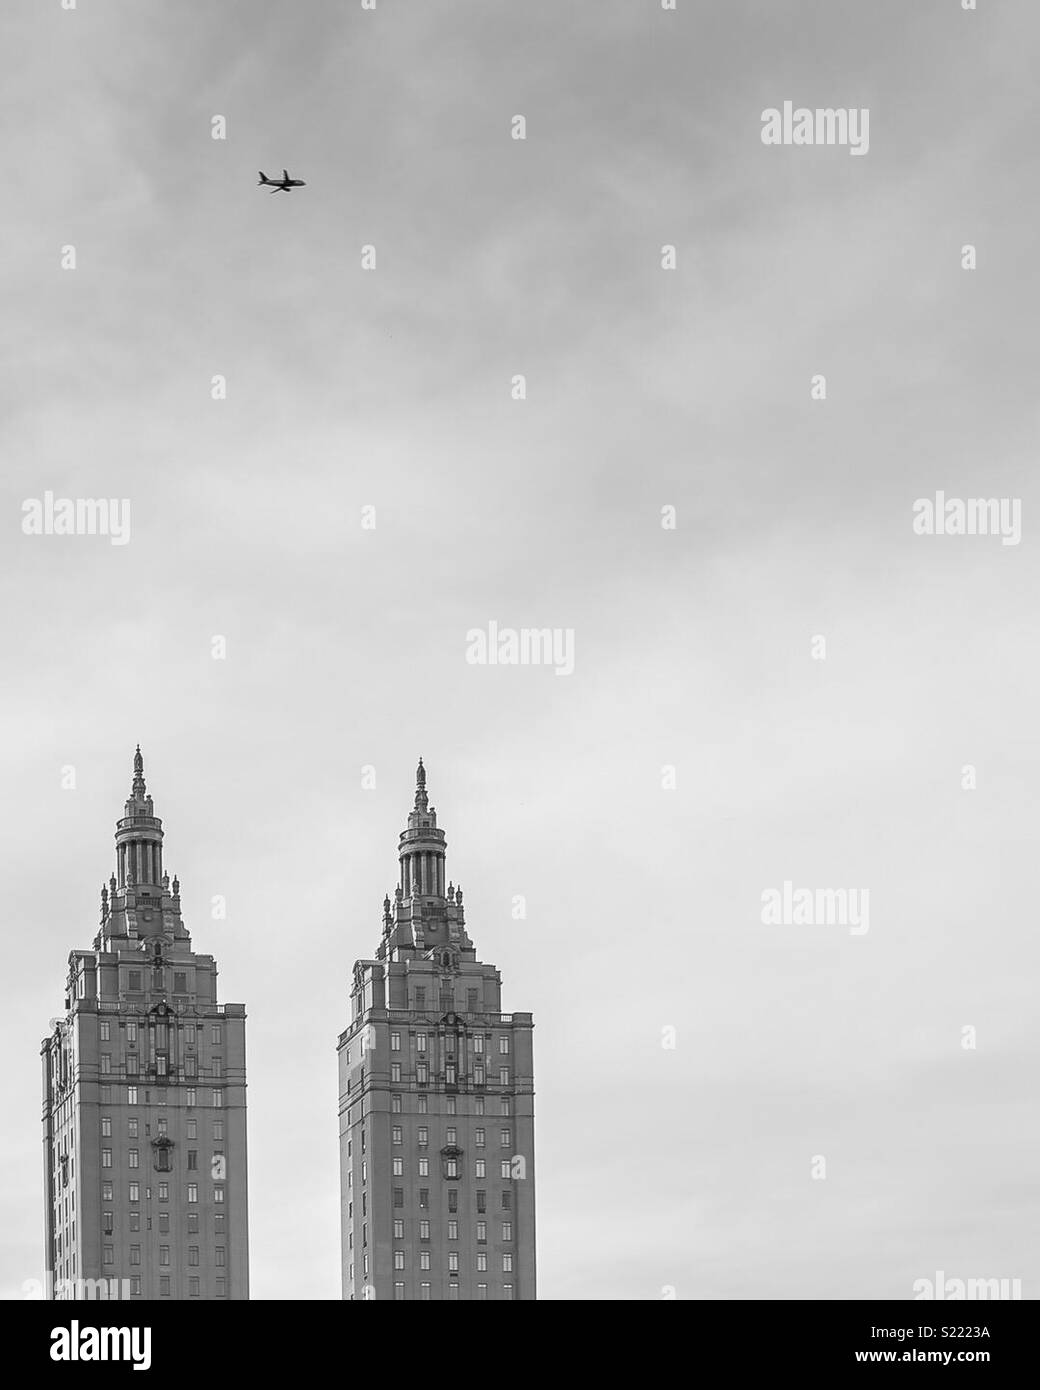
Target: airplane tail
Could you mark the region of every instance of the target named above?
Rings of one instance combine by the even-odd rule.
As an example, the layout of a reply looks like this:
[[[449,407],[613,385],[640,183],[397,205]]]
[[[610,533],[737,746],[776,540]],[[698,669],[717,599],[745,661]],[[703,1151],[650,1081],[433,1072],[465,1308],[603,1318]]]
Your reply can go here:
[[[264,184],[270,182],[266,176],[263,171],[259,171],[259,184]]]

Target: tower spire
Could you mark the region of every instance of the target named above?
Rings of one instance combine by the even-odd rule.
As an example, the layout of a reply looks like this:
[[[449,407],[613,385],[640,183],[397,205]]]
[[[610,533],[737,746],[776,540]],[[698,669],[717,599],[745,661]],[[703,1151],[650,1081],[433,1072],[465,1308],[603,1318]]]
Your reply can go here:
[[[146,794],[143,759],[140,746],[138,743],[134,759],[134,774],[131,793],[133,799],[143,799]]]
[[[422,757],[420,756],[416,774],[415,810],[425,812],[428,808],[428,796],[426,790],[426,771],[424,767]]]

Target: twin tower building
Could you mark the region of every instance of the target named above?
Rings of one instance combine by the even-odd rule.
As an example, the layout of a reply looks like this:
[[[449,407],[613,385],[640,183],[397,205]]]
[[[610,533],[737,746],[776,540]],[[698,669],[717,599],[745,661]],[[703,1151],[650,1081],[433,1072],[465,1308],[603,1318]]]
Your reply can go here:
[[[63,1012],[42,1044],[47,1296],[54,1299],[241,1300],[249,1298],[245,1006],[218,1002],[216,961],[195,951],[181,912],[180,885],[163,867],[163,829],[148,793],[138,747],[131,792],[116,828],[116,869],[101,892],[100,923],[91,948],[69,954]],[[347,1027],[338,1040],[343,1299],[532,1300],[536,1297],[532,1015],[501,1012],[501,978],[495,966],[479,961],[467,930],[461,889],[446,880],[445,837],[426,792],[426,773],[420,759],[414,805],[399,844],[400,878],[392,898],[384,898],[381,939],[373,957],[354,963]]]

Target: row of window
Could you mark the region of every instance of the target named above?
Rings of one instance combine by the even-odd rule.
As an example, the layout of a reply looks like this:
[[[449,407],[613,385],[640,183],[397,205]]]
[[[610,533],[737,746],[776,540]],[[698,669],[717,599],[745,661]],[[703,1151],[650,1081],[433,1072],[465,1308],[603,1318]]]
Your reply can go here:
[[[197,1104],[197,1087],[187,1087],[181,1092],[186,1108],[194,1108]],[[136,1106],[139,1102],[139,1086],[131,1083],[127,1088],[127,1105]],[[211,1093],[211,1103],[213,1108],[223,1108],[223,1092],[215,1089]],[[156,1103],[161,1105],[167,1103],[167,1092],[165,1088],[159,1088],[156,1093]],[[111,1102],[111,1087],[102,1087],[101,1102],[105,1104]],[[150,1103],[150,1090],[145,1090],[145,1102]]]
[[[486,1130],[482,1127],[477,1127],[474,1131],[474,1144],[476,1148],[486,1147]],[[429,1142],[429,1132],[427,1126],[418,1126],[416,1143],[420,1146],[426,1146]],[[452,1147],[457,1144],[457,1127],[446,1127],[445,1144]],[[503,1127],[500,1131],[500,1146],[505,1147],[512,1147],[511,1130]],[[403,1131],[401,1126],[394,1125],[392,1129],[392,1144],[397,1145],[403,1142]]]
[[[169,1267],[171,1263],[170,1253],[172,1247],[163,1243],[159,1247],[159,1267]],[[129,1263],[132,1267],[141,1265],[141,1246],[133,1243],[129,1248]],[[188,1265],[196,1267],[200,1265],[200,1248],[194,1245],[188,1247]],[[218,1246],[214,1248],[214,1262],[217,1267],[225,1266],[226,1247]],[[114,1247],[106,1244],[103,1248],[103,1264],[108,1265],[114,1264]]]
[[[458,1179],[461,1175],[461,1165],[457,1158],[447,1157],[443,1159],[443,1176],[448,1179]],[[428,1177],[430,1173],[430,1160],[426,1157],[418,1157],[417,1176]],[[500,1177],[509,1180],[512,1176],[512,1158],[500,1160]],[[392,1175],[399,1177],[404,1176],[404,1159],[395,1156],[392,1160]],[[474,1177],[479,1178],[486,1177],[486,1160],[477,1158],[474,1162]],[[361,1181],[365,1181],[364,1171]],[[348,1187],[353,1185],[348,1180]],[[363,1171],[365,1166],[363,1161]]]
[[[137,1117],[127,1117],[127,1136],[134,1139],[140,1138],[139,1129],[140,1123]],[[198,1139],[198,1120],[190,1117],[186,1122],[186,1138],[190,1140]],[[113,1133],[112,1118],[107,1116],[101,1116],[101,1137],[111,1137]],[[224,1121],[213,1121],[212,1126],[213,1139],[218,1142],[224,1140]],[[159,1117],[157,1121],[157,1134],[161,1136],[166,1135],[168,1130],[168,1121],[166,1117]],[[145,1123],[145,1136],[151,1135],[151,1124]]]
[[[418,1085],[429,1085],[429,1065],[423,1061],[417,1061],[415,1067],[415,1080]],[[447,1060],[444,1069],[444,1081],[446,1085],[458,1085],[458,1069],[453,1060]],[[480,1086],[487,1084],[485,1066],[481,1063],[474,1063],[473,1072],[473,1085]],[[398,1083],[402,1081],[402,1064],[398,1062],[391,1062],[391,1083]],[[510,1086],[510,1075],[509,1068],[499,1068],[499,1085],[505,1087]]]
[[[140,1182],[133,1181],[128,1184],[128,1199],[131,1203],[140,1202]],[[189,1204],[198,1204],[198,1183],[187,1183],[186,1188],[186,1199]],[[157,1184],[158,1201],[169,1201],[169,1182],[162,1181]],[[113,1184],[105,1181],[102,1185],[102,1201],[113,1201]],[[215,1185],[213,1189],[213,1202],[222,1203],[225,1199],[225,1188],[221,1185]],[[146,1191],[146,1199],[152,1195],[149,1187]]]
[[[477,1033],[469,1039],[474,1053],[480,1054],[484,1052],[485,1037]],[[428,1035],[424,1033],[415,1033],[415,1047],[417,1052],[426,1052],[428,1047]],[[397,1031],[390,1031],[390,1051],[396,1052],[401,1050],[401,1033]],[[500,1055],[508,1055],[510,1051],[510,1044],[508,1036],[501,1036],[498,1041]]]
[[[127,1076],[140,1074],[140,1059],[136,1053],[128,1052],[125,1058],[125,1071]],[[160,1077],[169,1075],[169,1059],[165,1053],[157,1053],[155,1059],[156,1074]],[[196,1056],[189,1054],[184,1057],[184,1073],[189,1078],[197,1076],[199,1072]],[[103,1052],[100,1056],[100,1072],[101,1076],[112,1075],[112,1055]],[[221,1057],[213,1057],[208,1071],[213,1078],[219,1078],[223,1074]]]
[[[196,1276],[188,1276],[188,1296],[196,1298],[201,1296],[200,1291],[200,1278]],[[170,1276],[164,1275],[159,1278],[159,1297],[167,1297],[171,1295],[171,1283]],[[141,1296],[141,1276],[130,1276],[130,1296]],[[215,1281],[215,1297],[220,1298],[226,1297],[226,1279],[218,1276]]]
[[[189,1211],[186,1218],[186,1227],[188,1234],[199,1232],[199,1213]],[[128,1215],[128,1229],[132,1232],[141,1230],[141,1212],[132,1210]],[[215,1213],[213,1217],[214,1236],[221,1237],[225,1231],[225,1216],[221,1213]],[[108,1235],[114,1234],[113,1212],[105,1210],[103,1214],[103,1234]],[[159,1212],[158,1218],[160,1234],[170,1230],[170,1217],[168,1212]],[[152,1230],[152,1216],[146,1216],[146,1230]],[[103,1199],[111,1202],[112,1194],[110,1189]]]
[[[476,1209],[480,1214],[487,1211],[487,1191],[479,1188],[476,1192]],[[418,1191],[418,1205],[421,1210],[430,1208],[430,1190],[423,1188]],[[448,1212],[458,1212],[458,1189],[448,1189]],[[396,1186],[393,1190],[393,1207],[399,1209],[404,1207],[404,1189]],[[504,1189],[501,1194],[501,1210],[512,1210],[512,1192],[508,1189]],[[363,1195],[363,1215],[367,1205],[367,1200]],[[347,1215],[353,1215],[351,1210]]]
[[[204,1025],[183,1024],[179,1030],[186,1045],[195,1046],[197,1038],[201,1043],[204,1030]],[[120,1024],[124,1031],[127,1044],[132,1046],[136,1044],[138,1036],[138,1021],[128,1019],[124,1024]],[[112,1036],[111,1021],[103,1018],[100,1022],[100,1041],[105,1042],[110,1041]],[[212,1046],[222,1046],[222,1029],[220,1025],[211,1025],[210,1040]],[[157,1022],[150,1025],[157,1039],[164,1039],[168,1036],[166,1022]],[[141,1023],[142,1029],[147,1028],[147,1024]]]
[[[155,1154],[157,1171],[170,1171],[169,1149],[158,1149]],[[225,1170],[224,1155],[219,1153],[213,1155],[210,1171],[219,1176]],[[140,1151],[136,1148],[131,1148],[126,1151],[127,1155],[127,1165],[131,1170],[140,1168],[139,1155]],[[113,1167],[113,1149],[105,1147],[101,1151],[101,1168],[109,1168]],[[187,1170],[192,1171],[198,1170],[198,1149],[188,1149],[187,1154]]]
[[[405,1301],[405,1282],[394,1282],[394,1301]],[[423,1281],[420,1285],[420,1301],[432,1301],[430,1283]],[[484,1283],[477,1283],[477,1301],[488,1301],[488,1285]],[[513,1300],[513,1286],[510,1282],[502,1285],[502,1299],[509,1301]],[[450,1284],[448,1290],[449,1301],[458,1301],[460,1297],[458,1284]]]
[[[393,1266],[395,1270],[406,1270],[406,1251],[397,1249],[393,1254]],[[458,1252],[449,1252],[447,1258],[447,1269],[449,1273],[458,1273],[460,1268],[459,1261],[460,1257]],[[478,1272],[486,1272],[488,1268],[488,1253],[479,1251],[475,1257],[475,1267]],[[427,1251],[421,1251],[419,1255],[419,1270],[429,1270],[431,1266],[431,1254]],[[502,1255],[502,1273],[509,1273],[513,1272],[513,1255],[507,1252]]]

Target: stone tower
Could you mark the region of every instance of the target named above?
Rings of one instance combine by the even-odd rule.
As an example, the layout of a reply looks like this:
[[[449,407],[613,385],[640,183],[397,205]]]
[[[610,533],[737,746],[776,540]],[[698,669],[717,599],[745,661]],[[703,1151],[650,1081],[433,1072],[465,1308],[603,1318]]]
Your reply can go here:
[[[245,1014],[242,1004],[218,1004],[215,958],[195,953],[181,915],[179,883],[163,870],[163,830],[145,786],[143,760],[138,746],[130,795],[116,829],[116,871],[101,890],[100,925],[90,950],[70,953],[63,1017],[54,1020],[42,1047],[47,1295],[52,1298],[248,1299]]]
[[[445,836],[428,801],[425,770],[420,758],[413,809],[399,843],[400,879],[393,898],[384,898],[381,940],[373,959],[355,962],[351,993],[351,1023],[338,1041],[343,1293],[344,1299],[449,1300],[533,1300],[536,1296],[532,1015],[501,1012],[501,978],[495,966],[480,961],[466,929],[462,890],[445,881]]]

